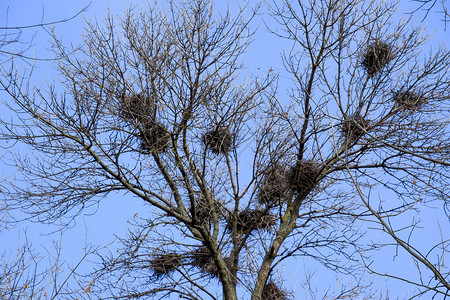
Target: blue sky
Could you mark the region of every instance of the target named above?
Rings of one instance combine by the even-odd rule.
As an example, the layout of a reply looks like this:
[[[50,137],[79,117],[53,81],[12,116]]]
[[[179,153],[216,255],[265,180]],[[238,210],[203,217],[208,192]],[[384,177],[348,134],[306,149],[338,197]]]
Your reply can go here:
[[[86,0],[76,1],[63,1],[49,0],[45,1],[15,0],[3,0],[0,4],[0,26],[19,26],[37,24],[41,22],[51,22],[71,17],[83,8],[90,4],[85,13],[66,23],[57,24],[55,28],[57,36],[61,36],[66,44],[82,42],[82,34],[84,19],[91,20],[96,17],[100,24],[109,10],[112,15],[118,15],[131,5],[140,4],[145,5],[145,1],[113,1],[95,0],[91,2]],[[70,229],[65,232],[62,241],[62,256],[73,266],[83,254],[82,248],[86,242],[98,244],[113,241],[115,235],[124,236],[126,232],[126,222],[137,214],[144,214],[147,209],[137,200],[128,195],[113,194],[101,202],[99,206],[90,208],[85,211],[85,215],[77,218]],[[283,70],[279,53],[285,48],[286,44],[281,42],[265,31],[264,25],[257,20],[254,25],[259,26],[255,41],[251,46],[246,57],[249,72],[256,74],[263,73],[270,68],[281,73],[281,78],[288,78]],[[60,228],[58,224],[50,226],[25,222],[15,229],[8,232],[3,232],[0,238],[0,252],[7,251],[14,248],[23,241],[24,237],[23,231],[26,227],[28,237],[39,251],[48,248],[52,251],[49,241],[60,238],[58,235],[47,235]],[[21,38],[25,43],[33,38],[33,46],[26,52],[29,56],[40,58],[51,58],[51,54],[48,50],[50,37],[48,33],[38,28],[23,30]],[[435,35],[433,44],[448,43],[449,33],[443,30],[444,26],[440,15],[434,12],[423,22],[427,25],[427,31]],[[43,84],[47,81],[52,81],[54,74],[51,61],[38,61],[35,66],[38,77],[33,81]],[[289,288],[294,290],[294,294],[301,296],[303,287],[298,283],[298,277],[304,275],[304,269],[297,269],[287,268]],[[406,262],[402,262],[402,256],[394,257],[392,253],[379,254],[381,265],[395,262],[406,269],[409,267]],[[431,215],[426,220],[431,222],[442,219],[443,215],[433,210],[424,210]],[[399,295],[401,299],[408,287],[400,284],[395,289],[390,288],[392,294]],[[318,266],[319,272],[314,276],[317,282],[332,278]],[[233,8],[242,1],[223,1],[216,5],[218,11],[228,4]],[[413,11],[417,4],[406,1],[401,2],[406,11]],[[12,175],[12,168],[0,167],[5,175]],[[11,50],[15,50],[26,45],[15,44]],[[418,12],[416,17],[419,21],[424,12]],[[425,232],[423,236],[425,242],[429,233]],[[382,280],[379,288],[384,289]],[[2,111],[0,116],[4,117],[6,113]]]

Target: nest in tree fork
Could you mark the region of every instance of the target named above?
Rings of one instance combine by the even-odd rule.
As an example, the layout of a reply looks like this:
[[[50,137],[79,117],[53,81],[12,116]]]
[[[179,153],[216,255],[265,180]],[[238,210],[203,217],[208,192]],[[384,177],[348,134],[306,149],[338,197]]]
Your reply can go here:
[[[216,264],[212,254],[209,249],[205,247],[201,247],[195,251],[191,253],[192,260],[191,265],[196,267],[200,269],[203,273],[209,275],[213,277],[219,277],[219,270]],[[224,260],[226,265],[229,270],[232,264],[230,257],[226,257]]]
[[[153,272],[153,276],[157,279],[163,276],[169,275],[171,273],[175,270],[181,265],[182,265],[181,257],[179,254],[173,253],[167,253],[169,254],[164,254],[158,255],[150,261],[150,266]]]
[[[287,293],[279,288],[273,281],[271,281],[265,285],[261,296],[261,300],[287,300]]]
[[[407,110],[413,110],[417,109],[422,105],[427,103],[427,99],[421,95],[413,92],[412,91],[409,91],[405,92],[398,92],[394,94],[394,100],[402,109]]]
[[[282,197],[288,192],[291,186],[292,176],[291,172],[284,167],[278,164],[274,164],[265,172],[264,177],[257,196],[260,204],[264,204],[269,205],[279,202]]]
[[[216,127],[211,130],[207,132],[203,135],[202,140],[206,147],[206,148],[216,154],[227,153],[231,150],[233,142],[233,136],[227,127]]]
[[[361,64],[365,69],[370,78],[378,73],[393,59],[392,48],[389,44],[379,40],[377,40],[368,46],[364,54],[363,59]]]
[[[313,189],[316,184],[318,175],[320,174],[322,167],[319,163],[312,161],[306,161],[302,160],[295,165],[291,170],[292,186],[294,188],[299,192],[309,191]]]
[[[370,121],[363,118],[362,116],[358,115],[353,115],[355,116],[347,117],[342,123],[342,130],[347,138],[358,138],[364,135],[369,128],[370,126]]]
[[[155,105],[151,99],[142,93],[143,94],[134,94],[130,96],[125,96],[120,99],[121,104],[120,113],[123,118],[128,121],[136,121],[141,122],[146,120],[154,114],[155,110]]]
[[[213,214],[213,210],[214,208],[216,212],[219,213],[220,208],[220,204],[217,200],[213,200],[214,204],[213,203],[214,207],[213,209],[210,206],[207,200],[204,196],[201,195],[201,196],[196,199],[195,206],[195,216],[199,223],[203,225],[209,225]],[[191,210],[192,212],[192,208],[191,206]]]
[[[141,148],[144,153],[155,153],[165,151],[169,147],[170,137],[170,133],[163,124],[153,121],[148,121],[150,122],[145,122],[140,130],[139,138],[141,139]]]
[[[260,210],[258,209],[254,210],[246,209],[238,213],[236,223],[236,228],[237,232],[242,233],[254,230],[255,229],[269,229],[275,225],[276,218],[267,210]],[[231,213],[228,218],[227,230],[231,232],[234,227],[234,218]]]

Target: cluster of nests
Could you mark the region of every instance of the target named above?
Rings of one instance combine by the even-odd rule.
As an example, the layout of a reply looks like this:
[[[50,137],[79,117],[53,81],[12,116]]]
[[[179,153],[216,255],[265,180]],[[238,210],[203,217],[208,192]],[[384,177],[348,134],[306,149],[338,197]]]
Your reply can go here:
[[[355,140],[361,138],[372,126],[371,122],[358,114],[353,115],[345,118],[344,119],[341,124],[341,129],[345,137],[350,140]],[[397,92],[393,93],[393,99],[396,104],[400,109],[404,110],[415,111],[428,102],[426,97],[414,92],[410,91],[404,92]]]
[[[210,251],[206,247],[202,246],[191,252],[183,254],[175,253],[170,253],[155,255],[149,262],[149,266],[152,271],[152,278],[155,280],[162,278],[162,277],[171,275],[176,270],[182,266],[187,267],[191,266],[197,268],[205,275],[218,278],[219,276],[219,270]],[[231,259],[227,257],[223,259],[229,270],[232,265]]]
[[[162,152],[168,149],[171,135],[167,128],[161,123],[156,120],[156,105],[154,101],[144,93],[128,96],[122,96],[120,99],[120,114],[123,119],[134,126],[139,130],[139,138],[141,142],[141,152],[148,153]],[[231,133],[227,126],[214,126],[212,129],[203,134],[202,141],[206,148],[213,153],[218,155],[227,153],[232,150],[235,135]]]
[[[381,72],[384,67],[394,58],[393,47],[389,44],[377,38],[373,43],[369,44],[364,52],[361,64],[366,71],[369,77],[373,77]],[[422,94],[408,90],[403,90],[399,91],[393,92],[393,100],[400,109],[404,111],[415,111],[428,102],[428,99]],[[362,119],[355,119],[353,120],[346,120],[344,123],[343,130],[349,132],[354,136],[362,135],[363,133],[360,127],[368,126],[367,122]],[[353,126],[349,123],[355,123],[354,120],[362,126]]]
[[[234,137],[234,134],[231,133],[228,127],[224,126],[216,126],[205,133],[202,138],[202,142],[204,143],[205,147],[213,153],[218,155],[221,154],[226,154],[232,149]]]
[[[222,204],[218,201],[214,199],[212,208],[205,197],[201,196],[197,198],[195,205],[195,211],[190,207],[191,214],[195,213],[195,219],[198,224],[209,227],[212,220],[213,208],[219,217],[224,217],[227,223],[226,228],[227,232],[232,232],[235,228],[238,234],[249,233],[256,229],[267,230],[274,226],[276,218],[268,210],[252,209],[248,208],[239,212],[235,218],[232,214],[225,214],[222,210]]]
[[[152,99],[144,94],[135,94],[131,96],[125,96],[121,98],[120,105],[120,112],[123,119],[137,128],[139,132],[138,137],[141,142],[141,151],[144,153],[157,153],[162,152],[168,149],[171,135],[170,133],[164,125],[156,120],[156,105]]]
[[[268,207],[279,204],[280,202],[288,192],[292,190],[299,193],[307,193],[313,189],[316,184],[317,178],[322,168],[320,164],[313,161],[306,161],[304,160],[299,162],[291,168],[287,168],[279,164],[274,164],[266,170],[257,197],[260,204],[264,204]]]
[[[186,267],[191,266],[199,269],[203,274],[212,278],[219,278],[219,270],[209,249],[201,245],[197,250],[182,255],[177,253],[170,253],[155,255],[154,258],[149,261],[150,269],[152,270],[153,280],[158,280],[165,276],[169,276],[176,270],[182,266]],[[271,280],[264,286],[261,299],[264,300],[284,300],[288,299],[286,292],[281,289]],[[231,269],[232,265],[231,258],[225,256],[224,261],[228,269]]]
[[[371,44],[369,44],[365,51],[361,64],[366,71],[369,77],[372,77],[381,72],[382,70],[394,57],[392,49],[392,46],[387,43],[377,39]]]

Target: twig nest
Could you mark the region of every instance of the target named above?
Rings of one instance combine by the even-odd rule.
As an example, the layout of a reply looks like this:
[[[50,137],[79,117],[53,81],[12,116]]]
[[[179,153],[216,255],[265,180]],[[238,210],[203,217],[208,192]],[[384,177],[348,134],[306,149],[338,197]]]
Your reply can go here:
[[[285,167],[278,164],[275,164],[268,169],[266,171],[257,196],[259,203],[269,205],[279,202],[282,198],[289,190],[291,186],[292,176],[291,172],[286,169]]]
[[[294,188],[300,193],[307,191],[311,191],[314,187],[316,185],[317,179],[323,167],[318,163],[311,160],[306,161],[302,160],[297,163],[291,170],[292,186]]]
[[[191,265],[196,267],[200,269],[204,274],[209,275],[213,277],[219,277],[219,271],[214,259],[210,250],[205,247],[201,247],[195,251],[191,253],[191,259],[192,257]],[[231,259],[227,257],[228,258],[224,258],[225,263],[230,270],[232,264]]]
[[[286,292],[282,290],[272,281],[270,281],[264,286],[263,291],[261,296],[261,300],[286,300],[288,299],[287,294]]]
[[[216,154],[228,153],[231,150],[233,142],[233,136],[230,131],[227,127],[216,127],[211,130],[207,132],[203,135],[202,140],[207,149]]]
[[[214,207],[215,208],[211,208],[206,198],[201,195],[201,196],[196,199],[195,206],[195,216],[199,223],[203,225],[209,225],[211,222],[212,217],[213,213],[213,209],[215,209],[218,214],[219,214],[220,208],[220,204],[217,200],[213,200],[214,202]],[[192,210],[192,206],[190,210],[191,212]]]
[[[150,261],[150,266],[153,272],[153,276],[157,279],[164,276],[168,275],[178,268],[178,267],[182,265],[181,255],[174,253],[167,253],[169,254],[164,254],[158,255]]]
[[[381,70],[393,59],[392,46],[380,40],[376,40],[376,41],[369,45],[366,50],[363,57],[362,61],[362,65],[365,69],[370,78],[382,71]]]
[[[144,123],[140,130],[139,138],[141,139],[141,148],[144,153],[156,153],[164,151],[169,147],[170,137],[170,133],[163,124],[153,121],[148,122]]]
[[[401,109],[406,110],[415,110],[419,108],[422,105],[427,103],[427,99],[423,96],[414,92],[410,91],[406,91],[408,92],[398,92],[394,93],[394,100],[397,105],[401,107]]]
[[[370,121],[365,119],[361,116],[359,114],[352,116],[348,117],[342,122],[342,126],[341,128],[346,137],[352,139],[359,138],[364,135],[369,128],[370,126]]]
[[[257,229],[267,230],[274,226],[276,218],[267,210],[257,210],[246,209],[238,213],[236,223],[236,229],[238,233],[243,233],[251,231]],[[229,232],[233,231],[234,225],[234,218],[231,213],[228,217],[228,222],[226,227]]]
[[[148,119],[154,114],[155,110],[155,105],[152,100],[143,93],[139,94],[134,94],[130,96],[125,96],[120,99],[121,106],[120,109],[121,116],[128,121],[136,121],[141,122]]]

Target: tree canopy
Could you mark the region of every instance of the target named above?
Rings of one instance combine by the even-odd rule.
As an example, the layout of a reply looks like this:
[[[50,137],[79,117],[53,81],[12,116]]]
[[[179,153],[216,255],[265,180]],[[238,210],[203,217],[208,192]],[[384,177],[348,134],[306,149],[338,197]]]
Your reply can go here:
[[[366,281],[369,274],[410,283],[414,296],[450,296],[449,267],[445,260],[450,248],[448,236],[441,231],[441,239],[425,241],[417,237],[423,212],[433,209],[440,217],[429,229],[437,232],[448,224],[449,195],[448,191],[450,156],[449,128],[450,52],[444,47],[431,49],[428,38],[411,18],[398,20],[394,5],[384,1],[275,1],[263,7],[216,13],[211,0],[190,1],[169,1],[166,6],[153,5],[146,9],[129,9],[119,20],[109,15],[104,23],[87,22],[83,45],[65,46],[55,34],[52,47],[56,58],[57,82],[45,88],[33,85],[33,74],[23,74],[13,65],[2,65],[0,81],[12,101],[4,104],[15,114],[10,120],[1,120],[0,128],[5,147],[26,145],[26,151],[10,153],[21,175],[1,183],[2,196],[9,209],[21,210],[40,222],[70,221],[109,195],[131,195],[149,208],[133,221],[117,252],[96,252],[98,264],[85,278],[89,284],[77,298],[160,298],[176,296],[186,299],[289,299],[292,295],[283,283],[281,266],[286,262],[320,264],[335,274],[349,280],[323,293],[322,298],[366,298],[387,296]],[[291,47],[282,54],[284,77],[272,69],[259,77],[246,67],[244,59],[255,36],[253,25],[263,9],[270,21],[265,24],[278,40],[288,41]],[[378,251],[404,256],[416,270],[410,274],[377,268]],[[303,287],[315,299],[314,284],[305,273]]]

